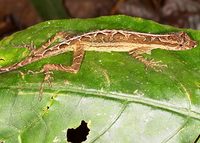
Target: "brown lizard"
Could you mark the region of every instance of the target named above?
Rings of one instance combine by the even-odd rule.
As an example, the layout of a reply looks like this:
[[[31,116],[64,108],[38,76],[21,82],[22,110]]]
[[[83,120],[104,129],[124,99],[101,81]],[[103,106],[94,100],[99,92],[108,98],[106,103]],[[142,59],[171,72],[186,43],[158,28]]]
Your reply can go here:
[[[45,58],[57,55],[69,51],[73,51],[73,63],[69,66],[58,64],[48,64],[44,65],[41,71],[46,73],[50,71],[56,70],[61,71],[72,73],[76,73],[79,71],[81,63],[83,59],[85,51],[111,52],[128,52],[131,56],[145,64],[146,66],[154,69],[157,71],[166,66],[160,63],[160,61],[150,60],[145,59],[142,54],[151,52],[151,50],[156,49],[173,50],[177,51],[182,50],[188,50],[193,48],[197,46],[197,42],[191,39],[186,33],[182,32],[173,33],[165,34],[151,34],[135,32],[131,31],[119,30],[100,30],[77,35],[64,32],[59,32],[54,36],[47,42],[42,45],[41,47],[33,50],[30,55],[23,60],[19,62],[9,66],[0,68],[0,73],[3,73],[18,69],[19,68]],[[59,38],[63,39],[61,42],[53,46],[50,46]]]

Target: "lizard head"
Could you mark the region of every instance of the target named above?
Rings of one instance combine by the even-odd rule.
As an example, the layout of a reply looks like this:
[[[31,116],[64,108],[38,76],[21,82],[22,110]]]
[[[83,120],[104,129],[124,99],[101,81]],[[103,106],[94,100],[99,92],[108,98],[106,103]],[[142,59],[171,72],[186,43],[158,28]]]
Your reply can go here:
[[[174,37],[176,40],[178,45],[177,46],[177,50],[188,50],[194,48],[198,45],[198,42],[191,39],[187,34],[188,33],[182,32],[177,32],[179,33],[175,33]]]

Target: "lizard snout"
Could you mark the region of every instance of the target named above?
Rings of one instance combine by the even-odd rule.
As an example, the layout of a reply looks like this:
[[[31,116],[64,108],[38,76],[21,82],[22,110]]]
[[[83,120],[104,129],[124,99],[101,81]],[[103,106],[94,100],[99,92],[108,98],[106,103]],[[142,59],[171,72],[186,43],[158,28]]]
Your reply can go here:
[[[193,48],[197,47],[198,43],[197,41],[190,41],[189,45],[190,45],[191,48]]]

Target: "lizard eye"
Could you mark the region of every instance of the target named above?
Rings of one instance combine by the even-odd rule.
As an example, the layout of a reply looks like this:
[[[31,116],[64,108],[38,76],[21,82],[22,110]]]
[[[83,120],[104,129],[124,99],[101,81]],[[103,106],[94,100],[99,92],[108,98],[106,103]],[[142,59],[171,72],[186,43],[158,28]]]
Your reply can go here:
[[[182,47],[184,45],[181,44],[178,46]]]

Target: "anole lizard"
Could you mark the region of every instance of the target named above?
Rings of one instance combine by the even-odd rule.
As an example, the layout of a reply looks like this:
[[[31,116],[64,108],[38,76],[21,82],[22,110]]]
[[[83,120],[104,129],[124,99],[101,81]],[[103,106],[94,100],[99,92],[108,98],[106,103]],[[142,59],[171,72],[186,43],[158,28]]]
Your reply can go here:
[[[135,32],[131,31],[119,30],[100,30],[98,31],[90,32],[78,35],[68,33],[64,32],[59,32],[50,39],[39,48],[32,50],[31,54],[23,60],[19,62],[9,66],[0,68],[0,73],[11,72],[9,71],[15,70],[26,65],[45,58],[67,52],[68,51],[73,51],[73,60],[72,65],[68,66],[63,65],[59,64],[48,64],[44,65],[41,71],[46,73],[50,71],[56,70],[61,71],[72,73],[76,73],[79,71],[84,55],[85,51],[111,52],[128,52],[131,56],[145,64],[146,66],[155,69],[157,72],[161,68],[167,66],[160,64],[160,61],[148,60],[143,57],[142,54],[150,52],[154,49],[175,50],[175,51],[184,50],[188,50],[193,48],[197,46],[197,42],[191,39],[186,33],[182,32],[173,33],[160,35],[158,34],[151,34]],[[50,46],[59,38],[64,39],[59,43],[53,46]]]

